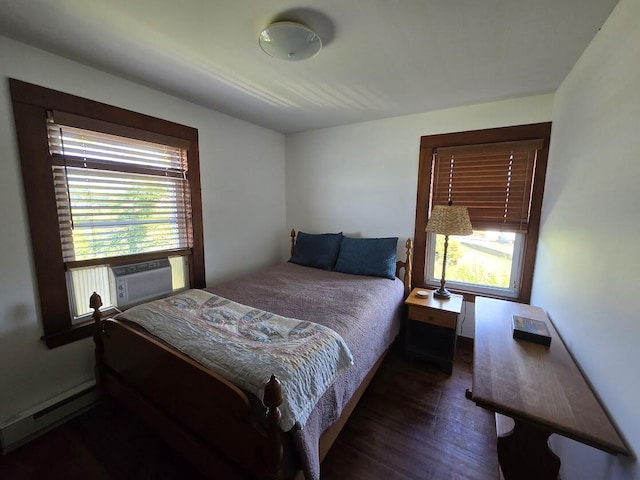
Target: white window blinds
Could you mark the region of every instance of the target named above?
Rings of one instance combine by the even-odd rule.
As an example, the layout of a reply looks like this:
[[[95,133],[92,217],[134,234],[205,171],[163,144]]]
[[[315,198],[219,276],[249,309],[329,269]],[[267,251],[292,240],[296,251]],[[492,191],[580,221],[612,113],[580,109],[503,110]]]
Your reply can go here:
[[[99,259],[152,252],[185,250],[193,246],[190,193],[188,181],[187,150],[179,146],[154,142],[94,131],[62,123],[54,113],[48,124],[48,136],[64,261],[69,262]],[[70,123],[79,123],[74,119]]]

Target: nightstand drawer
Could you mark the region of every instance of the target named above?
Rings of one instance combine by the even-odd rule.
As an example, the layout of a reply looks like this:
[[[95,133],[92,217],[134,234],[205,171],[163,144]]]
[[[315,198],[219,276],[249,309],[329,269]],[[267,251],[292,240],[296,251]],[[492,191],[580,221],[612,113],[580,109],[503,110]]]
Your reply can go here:
[[[409,306],[408,316],[410,320],[418,321],[430,324],[444,327],[454,329],[456,328],[457,320],[457,314],[441,311],[436,311],[432,309],[421,307]]]

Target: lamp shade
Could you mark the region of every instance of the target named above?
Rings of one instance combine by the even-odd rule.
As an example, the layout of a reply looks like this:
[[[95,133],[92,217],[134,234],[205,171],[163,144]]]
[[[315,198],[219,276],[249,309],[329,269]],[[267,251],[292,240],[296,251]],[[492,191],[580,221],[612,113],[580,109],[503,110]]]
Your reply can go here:
[[[274,23],[265,28],[260,34],[258,41],[260,46],[264,52],[273,57],[290,61],[295,61],[307,59],[317,54],[320,50],[322,46],[322,41],[315,32],[305,25],[295,22],[283,21]]]
[[[427,223],[426,232],[431,232],[444,235],[471,235],[473,231],[467,208],[463,206],[443,205],[438,205],[433,207],[432,211]]]

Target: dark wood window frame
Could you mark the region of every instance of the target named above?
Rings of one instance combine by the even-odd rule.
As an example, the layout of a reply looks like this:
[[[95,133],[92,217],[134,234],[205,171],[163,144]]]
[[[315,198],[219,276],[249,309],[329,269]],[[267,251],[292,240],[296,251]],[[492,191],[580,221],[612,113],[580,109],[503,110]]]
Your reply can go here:
[[[130,129],[149,132],[154,135],[163,135],[184,140],[188,146],[189,182],[191,193],[193,224],[193,246],[190,253],[189,270],[191,288],[201,288],[205,286],[203,230],[198,141],[197,129],[24,82],[14,79],[9,79],[27,210],[29,220],[33,258],[45,342],[50,349],[93,335],[93,321],[73,324],[69,303],[59,230],[53,179],[47,134],[47,112],[55,110],[123,126],[123,133]],[[158,255],[146,254],[134,259],[145,260]],[[123,257],[122,262],[130,262],[133,258]]]
[[[544,139],[544,145],[538,152],[531,202],[528,230],[526,234],[521,272],[520,287],[517,301],[526,303],[530,301],[538,237],[551,130],[551,122],[479,130],[426,136],[421,137],[419,164],[414,244],[414,260],[413,277],[415,286],[426,287],[427,234],[425,229],[429,213],[429,200],[431,193],[431,168],[433,152],[439,148],[470,145],[540,139]],[[476,294],[472,291],[455,291],[465,295],[465,300],[473,302]]]

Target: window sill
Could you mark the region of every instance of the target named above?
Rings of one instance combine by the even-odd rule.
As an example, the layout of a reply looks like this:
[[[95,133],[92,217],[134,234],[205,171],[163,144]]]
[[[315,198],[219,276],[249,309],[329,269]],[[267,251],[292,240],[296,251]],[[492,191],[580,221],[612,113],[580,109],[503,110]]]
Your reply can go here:
[[[49,349],[51,349],[77,341],[83,339],[87,338],[92,336],[94,331],[94,320],[88,320],[88,321],[77,324],[68,329],[48,335],[42,337]]]
[[[455,294],[462,295],[465,302],[475,303],[476,296],[510,301],[520,303],[528,303],[526,300],[516,297],[505,295],[474,292],[472,290],[457,288],[446,284],[446,289]],[[430,289],[437,289],[441,285],[438,283],[437,285],[433,284],[421,285],[412,285],[415,287]]]

